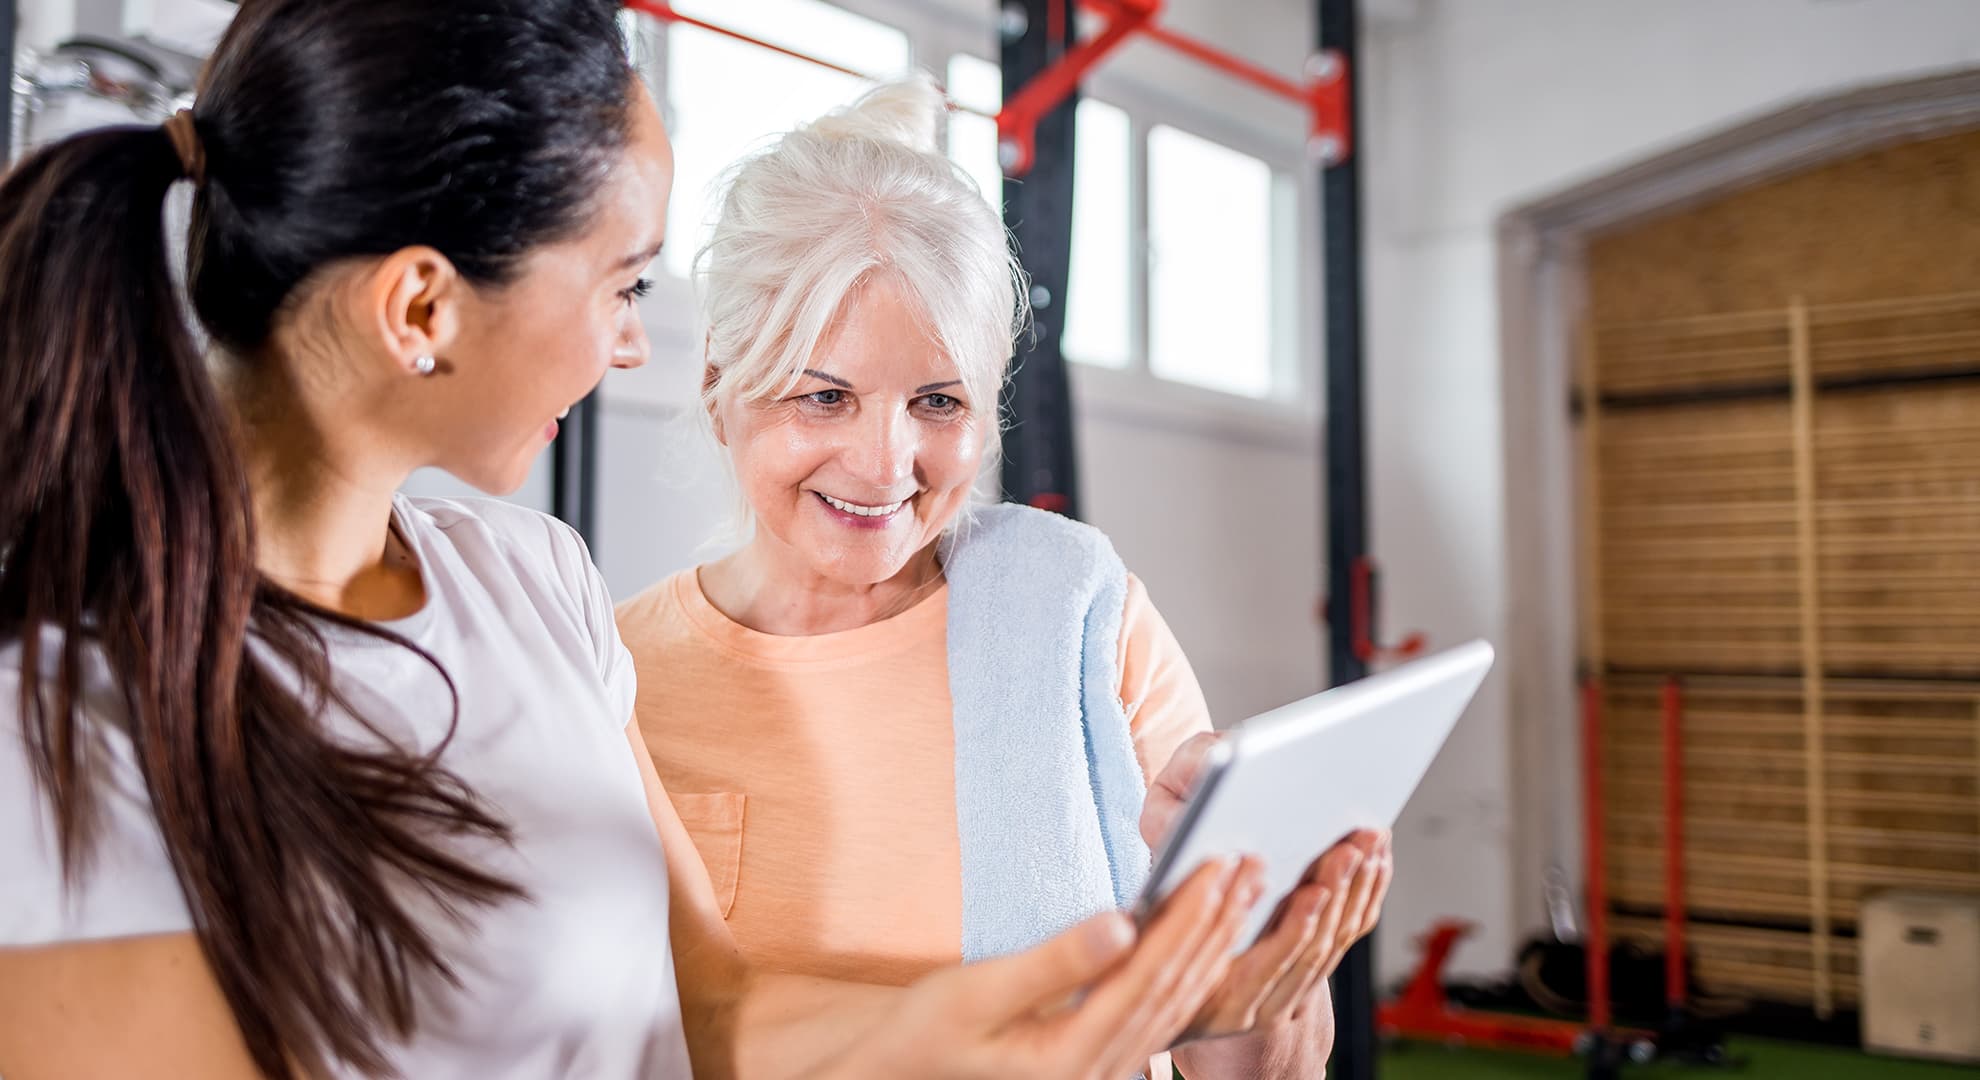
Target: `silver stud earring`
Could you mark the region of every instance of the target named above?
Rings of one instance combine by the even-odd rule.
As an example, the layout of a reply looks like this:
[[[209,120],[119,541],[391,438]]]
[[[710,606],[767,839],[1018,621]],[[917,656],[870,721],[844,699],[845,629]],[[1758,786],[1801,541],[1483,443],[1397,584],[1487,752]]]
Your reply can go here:
[[[437,361],[435,356],[423,354],[416,357],[413,364],[415,372],[421,376],[431,376],[437,368]]]

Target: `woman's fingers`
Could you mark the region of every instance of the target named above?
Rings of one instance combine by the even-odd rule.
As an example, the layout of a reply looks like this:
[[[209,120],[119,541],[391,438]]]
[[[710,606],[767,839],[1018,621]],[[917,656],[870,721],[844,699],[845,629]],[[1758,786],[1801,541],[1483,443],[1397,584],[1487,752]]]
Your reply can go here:
[[[1365,934],[1379,916],[1378,895],[1384,887],[1384,870],[1388,863],[1386,837],[1380,837],[1355,870],[1350,887],[1350,897],[1338,929],[1331,962],[1327,967],[1327,974],[1331,974],[1349,948]]]
[[[1193,872],[1165,901],[1141,933],[1140,940],[1123,964],[1096,983],[1070,1019],[1065,1035],[1069,1057],[1078,1060],[1096,1059],[1115,1045],[1142,1007],[1164,986],[1174,984],[1220,916],[1236,867],[1227,859],[1211,860]]]
[[[980,962],[956,971],[957,978],[968,984],[966,999],[980,1007],[979,1017],[996,1026],[1060,1003],[1101,976],[1128,954],[1136,939],[1132,922],[1120,912],[1109,912],[1087,920],[1036,947],[1018,954]]]
[[[1393,878],[1395,866],[1392,837],[1385,834],[1382,840],[1379,856],[1379,879],[1360,932],[1360,936],[1365,936],[1372,932],[1379,921]]]
[[[1274,927],[1238,958],[1202,1016],[1190,1029],[1190,1037],[1208,1037],[1247,1031],[1278,1019],[1265,1010],[1279,984],[1291,980],[1297,984],[1305,979],[1298,966],[1314,939],[1328,894],[1324,886],[1309,882],[1296,887],[1282,902]]]
[[[1147,996],[1141,999],[1117,1032],[1110,1053],[1130,1063],[1174,1044],[1228,971],[1238,934],[1242,932],[1248,913],[1263,893],[1262,868],[1255,859],[1242,860],[1233,870],[1214,918],[1199,927],[1187,946],[1164,971]]]
[[[1193,940],[1149,996],[1143,999],[1117,1034],[1114,1048],[1131,1061],[1170,1046],[1199,1012],[1229,964],[1236,934],[1240,931],[1245,916],[1262,891],[1262,874],[1255,860],[1242,860],[1235,866],[1216,915]]]
[[[1201,944],[1191,964],[1186,967],[1167,1006],[1167,1016],[1161,1023],[1172,1037],[1179,1036],[1228,977],[1236,957],[1239,939],[1252,909],[1262,897],[1264,885],[1263,863],[1248,857],[1240,864],[1217,923]]]
[[[1345,841],[1324,855],[1314,877],[1328,894],[1312,939],[1300,959],[1292,976],[1277,986],[1261,1011],[1271,1016],[1282,1016],[1294,1011],[1312,987],[1324,979],[1339,961],[1333,953],[1350,899],[1350,885],[1364,858],[1360,848]]]
[[[1222,737],[1219,733],[1208,732],[1195,735],[1180,745],[1149,787],[1139,824],[1141,835],[1152,849],[1158,849],[1167,838],[1210,758],[1213,749]]]

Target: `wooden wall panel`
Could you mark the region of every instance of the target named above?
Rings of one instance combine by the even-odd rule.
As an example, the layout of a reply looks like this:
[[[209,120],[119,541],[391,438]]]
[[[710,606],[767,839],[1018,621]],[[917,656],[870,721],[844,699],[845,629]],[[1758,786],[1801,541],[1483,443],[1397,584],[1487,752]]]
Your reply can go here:
[[[1587,251],[1592,317],[1600,325],[1781,308],[1795,294],[1818,306],[1855,300],[1968,292],[1980,284],[1980,132],[1969,132],[1895,146],[1722,197],[1707,204],[1595,238]]]
[[[1668,676],[1683,684],[1688,930],[1705,990],[1832,1008],[1856,1002],[1855,919],[1865,898],[1891,888],[1980,893],[1980,132],[1900,146],[1763,186],[1592,241],[1588,253],[1591,322],[1582,335],[1577,392],[1583,436],[1584,641],[1605,681],[1604,818],[1610,839],[1609,888],[1622,934],[1660,939],[1666,856],[1661,791],[1660,689]]]

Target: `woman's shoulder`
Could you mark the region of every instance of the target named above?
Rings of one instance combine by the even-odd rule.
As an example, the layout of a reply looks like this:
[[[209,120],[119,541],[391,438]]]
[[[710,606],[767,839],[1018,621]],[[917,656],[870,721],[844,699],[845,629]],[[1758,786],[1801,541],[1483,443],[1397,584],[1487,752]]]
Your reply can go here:
[[[528,556],[557,559],[572,553],[584,553],[584,544],[576,530],[558,518],[526,506],[493,497],[448,497],[399,495],[395,505],[402,521],[421,531],[437,532],[458,544],[465,541],[489,544]]]
[[[595,605],[609,609],[601,576],[592,562],[586,542],[574,528],[556,517],[522,505],[487,497],[440,497],[400,495],[394,504],[397,517],[432,572],[464,574],[490,583],[515,579],[526,582],[550,580],[558,591],[587,608]],[[440,546],[457,556],[459,561],[425,558]]]
[[[616,605],[615,615],[622,637],[637,655],[645,648],[661,645],[690,632],[683,603],[683,590],[698,589],[694,579],[698,568],[690,566],[665,577]]]

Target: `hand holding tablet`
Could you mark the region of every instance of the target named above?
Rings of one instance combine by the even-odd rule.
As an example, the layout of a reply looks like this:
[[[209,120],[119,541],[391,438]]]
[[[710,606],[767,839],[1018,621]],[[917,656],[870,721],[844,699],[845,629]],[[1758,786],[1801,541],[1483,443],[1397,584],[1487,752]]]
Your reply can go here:
[[[1185,1036],[1193,1040],[1268,1028],[1319,1006],[1314,991],[1377,919],[1394,869],[1387,826],[1392,825],[1491,665],[1491,646],[1480,642],[1266,713],[1227,733],[1199,735],[1181,746],[1150,788],[1140,827],[1159,856],[1135,911],[1146,919],[1190,871],[1210,859],[1241,857],[1265,875],[1268,903],[1254,907],[1228,974]]]
[[[1163,790],[1175,780],[1167,770],[1150,796],[1151,833],[1173,818],[1135,912],[1144,919],[1189,871],[1209,858],[1251,856],[1263,862],[1267,902],[1255,910],[1241,940],[1247,945],[1256,940],[1282,899],[1314,874],[1316,860],[1356,830],[1384,830],[1391,827],[1493,663],[1492,647],[1482,640],[1256,716],[1213,742],[1187,744],[1202,763],[1181,760],[1170,768],[1198,774],[1188,799],[1178,811]]]

